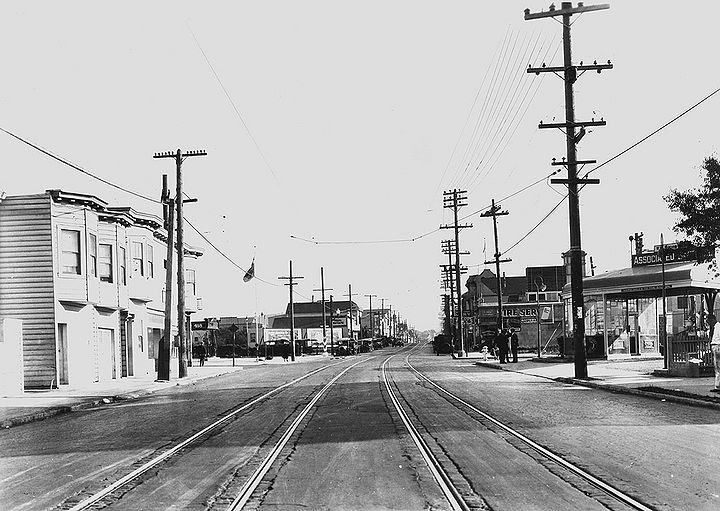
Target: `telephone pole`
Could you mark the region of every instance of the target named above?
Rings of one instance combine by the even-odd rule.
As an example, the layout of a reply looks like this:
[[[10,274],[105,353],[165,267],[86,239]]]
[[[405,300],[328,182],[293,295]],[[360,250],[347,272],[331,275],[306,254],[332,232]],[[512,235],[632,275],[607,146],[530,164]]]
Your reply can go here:
[[[187,366],[186,353],[187,345],[185,337],[185,286],[184,263],[183,203],[188,202],[196,202],[198,199],[183,199],[182,194],[182,163],[185,158],[196,156],[205,156],[208,154],[203,150],[197,150],[184,153],[179,149],[175,152],[155,153],[154,159],[165,158],[171,158],[175,159],[176,165],[176,193],[175,202],[177,221],[177,243],[178,265],[177,273],[178,289],[178,333],[179,347],[178,354],[179,370],[178,377],[183,378],[187,376]]]
[[[160,381],[170,381],[170,366],[172,339],[171,333],[172,327],[172,278],[174,243],[174,199],[170,197],[168,187],[167,175],[163,174],[163,187],[161,201],[163,205],[164,223],[167,234],[166,265],[165,302],[164,335],[161,337],[159,345],[157,379]]]
[[[301,276],[294,276],[292,268],[292,259],[289,262],[289,277],[278,277],[278,279],[283,280],[287,280],[290,282],[284,285],[289,286],[290,314],[290,331],[291,353],[291,361],[295,362],[295,349],[294,326],[294,313],[293,290],[293,286],[298,284],[292,280],[305,278]]]
[[[595,60],[592,65],[572,64],[570,16],[587,12],[610,9],[609,4],[586,6],[580,1],[575,8],[571,2],[561,2],[561,10],[552,9],[546,12],[532,13],[526,8],[524,19],[529,20],[550,17],[562,16],[564,61],[562,66],[553,67],[545,66],[527,69],[527,73],[553,72],[564,80],[565,104],[565,112],[566,118],[564,123],[540,123],[539,128],[557,128],[565,130],[566,140],[566,159],[561,162],[553,161],[552,165],[561,165],[567,167],[568,179],[552,179],[551,182],[566,184],[568,189],[570,245],[572,312],[571,316],[574,342],[574,361],[575,377],[584,379],[588,378],[585,345],[585,336],[581,236],[578,185],[599,184],[599,179],[577,178],[577,165],[594,164],[595,160],[577,160],[576,146],[586,133],[585,128],[591,126],[606,126],[604,119],[578,122],[575,119],[573,86],[578,77],[590,70],[597,71],[612,69],[613,65],[609,61],[605,64],[598,64]]]
[[[460,275],[460,255],[459,232],[460,229],[472,227],[472,224],[458,224],[458,209],[467,205],[467,191],[454,189],[443,193],[443,207],[449,209],[453,209],[454,221],[453,225],[443,225],[439,227],[442,229],[454,229],[455,239],[455,289],[457,293],[457,303],[458,307],[457,322],[457,329],[460,351],[458,355],[460,357],[466,356],[463,333],[462,322],[462,295]]]
[[[335,355],[334,347],[334,343],[333,320],[333,296],[331,293],[330,298],[330,326],[331,356]]]
[[[370,294],[363,295],[369,298],[370,324],[370,338],[374,338],[374,332],[373,313],[372,302],[372,298],[377,296],[378,295]]]
[[[326,342],[327,338],[326,333],[326,320],[325,297],[325,291],[326,289],[324,285],[324,269],[325,268],[321,267],[321,289],[313,289],[313,291],[321,291],[322,311],[322,323],[323,339],[324,349],[326,346]],[[331,319],[331,330],[332,328],[332,317]],[[332,291],[332,288],[327,289]]]
[[[349,336],[352,345],[353,337],[353,323],[352,296],[353,296],[351,284],[348,284],[348,294],[345,296],[348,296],[350,313],[349,314]]]
[[[481,217],[493,217],[493,226],[495,246],[494,262],[496,269],[496,279],[498,303],[498,316],[496,325],[498,330],[502,329],[502,285],[500,271],[500,263],[511,262],[511,259],[500,259],[501,255],[498,245],[497,216],[504,216],[509,214],[508,211],[501,211],[500,206],[495,204],[495,200],[493,198],[491,207],[488,211],[481,213]],[[485,261],[484,264],[493,264],[493,261]]]

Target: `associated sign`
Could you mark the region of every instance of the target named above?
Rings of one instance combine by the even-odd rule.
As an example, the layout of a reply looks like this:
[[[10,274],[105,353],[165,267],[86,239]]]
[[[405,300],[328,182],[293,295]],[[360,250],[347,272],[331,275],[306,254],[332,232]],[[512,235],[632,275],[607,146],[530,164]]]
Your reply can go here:
[[[680,247],[676,246],[664,246],[664,262],[667,264],[677,262],[690,262],[697,261],[705,249],[686,244]],[[632,267],[662,264],[663,262],[660,251],[656,251],[633,255],[632,258]]]

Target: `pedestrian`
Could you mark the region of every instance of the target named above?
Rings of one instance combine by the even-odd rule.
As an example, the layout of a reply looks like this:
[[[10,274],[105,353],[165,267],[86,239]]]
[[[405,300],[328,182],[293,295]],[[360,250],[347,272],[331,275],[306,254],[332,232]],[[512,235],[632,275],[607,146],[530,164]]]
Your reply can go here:
[[[508,338],[507,334],[505,330],[499,329],[497,335],[495,339],[496,346],[499,352],[499,363],[504,365],[507,361],[508,355]]]
[[[282,348],[282,356],[284,361],[286,362],[288,361],[289,351],[290,346],[289,343],[284,342]]]
[[[518,349],[519,341],[518,336],[513,327],[510,330],[510,346],[512,357],[512,362],[517,364],[518,360]]]
[[[206,348],[203,342],[199,347],[199,364],[201,367],[204,366],[205,361],[206,357]]]
[[[720,393],[720,329],[717,323],[710,325],[713,330],[713,333],[711,341],[711,349],[713,354],[715,378],[714,387],[710,392]]]

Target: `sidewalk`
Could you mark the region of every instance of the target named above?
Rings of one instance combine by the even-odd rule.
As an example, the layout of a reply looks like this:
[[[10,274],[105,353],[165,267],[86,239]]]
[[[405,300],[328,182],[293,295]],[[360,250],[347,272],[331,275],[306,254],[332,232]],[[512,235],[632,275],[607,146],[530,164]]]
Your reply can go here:
[[[486,361],[480,359],[480,354],[473,353],[468,359],[473,361],[476,365],[527,374],[562,382],[611,391],[645,396],[663,400],[716,408],[720,409],[720,395],[709,391],[714,388],[714,376],[704,376],[693,378],[668,376],[663,368],[663,358],[636,358],[616,360],[589,360],[587,364],[588,379],[575,379],[574,374],[574,363],[570,360],[549,356],[539,359],[531,354],[521,354],[517,363],[498,364],[497,359],[490,358]]]
[[[233,359],[214,357],[207,360],[201,368],[197,359],[193,359],[193,366],[188,367],[187,377],[180,379],[172,379],[168,382],[155,381],[156,374],[142,377],[130,377],[95,383],[82,388],[69,388],[63,387],[49,390],[27,390],[22,395],[12,396],[0,396],[0,428],[4,429],[25,423],[44,419],[55,415],[135,398],[175,386],[192,384],[200,380],[240,370],[248,366],[289,363],[278,357],[268,360],[236,357],[233,364]],[[319,358],[314,356],[297,356],[296,363]]]

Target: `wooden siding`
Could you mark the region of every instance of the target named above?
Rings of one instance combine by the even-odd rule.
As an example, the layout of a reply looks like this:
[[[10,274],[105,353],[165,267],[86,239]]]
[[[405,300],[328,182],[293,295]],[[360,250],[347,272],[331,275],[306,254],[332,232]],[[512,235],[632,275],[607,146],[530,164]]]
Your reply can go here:
[[[50,199],[48,195],[31,195],[33,196],[10,197],[0,202],[0,316],[16,318],[23,320],[24,383],[26,388],[49,387],[56,376],[55,328],[52,238]]]

